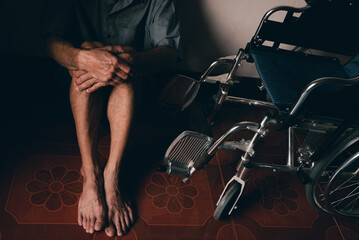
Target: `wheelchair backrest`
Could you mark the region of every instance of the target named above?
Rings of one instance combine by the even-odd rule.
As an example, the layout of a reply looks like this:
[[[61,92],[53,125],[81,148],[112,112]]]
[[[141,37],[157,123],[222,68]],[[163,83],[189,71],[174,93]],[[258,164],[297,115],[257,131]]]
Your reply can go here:
[[[252,39],[251,43],[257,46],[262,44],[266,41],[274,42],[273,47],[278,48],[281,43],[292,45],[298,47],[308,48],[352,56],[356,55],[359,51],[359,45],[356,31],[359,25],[359,0],[306,0],[309,4],[307,7],[300,9],[284,7],[282,10],[280,6],[277,11],[283,10],[287,12],[283,22],[268,19],[271,14],[267,14],[268,18],[264,17],[256,34]]]

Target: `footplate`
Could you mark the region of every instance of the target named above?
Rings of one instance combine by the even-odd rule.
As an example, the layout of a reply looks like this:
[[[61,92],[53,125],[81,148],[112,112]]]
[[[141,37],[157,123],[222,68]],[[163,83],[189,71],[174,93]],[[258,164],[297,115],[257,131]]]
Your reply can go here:
[[[167,173],[172,174],[181,175],[187,177],[191,176],[195,170],[193,166],[198,159],[208,149],[212,143],[212,138],[206,135],[200,133],[189,131],[184,131],[172,142],[165,154],[164,161],[167,165]]]

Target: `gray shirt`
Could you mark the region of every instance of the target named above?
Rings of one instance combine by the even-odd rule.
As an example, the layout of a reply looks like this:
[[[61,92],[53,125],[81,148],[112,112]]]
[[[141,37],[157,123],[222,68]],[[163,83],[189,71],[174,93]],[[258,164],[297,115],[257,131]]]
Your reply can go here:
[[[175,11],[173,0],[51,0],[45,14],[44,29],[44,33],[45,37],[55,34],[59,34],[66,38],[77,46],[86,41],[98,41],[108,45],[126,45],[134,47],[138,51],[150,49],[163,45],[166,45],[178,51],[180,38],[179,29],[179,25]]]

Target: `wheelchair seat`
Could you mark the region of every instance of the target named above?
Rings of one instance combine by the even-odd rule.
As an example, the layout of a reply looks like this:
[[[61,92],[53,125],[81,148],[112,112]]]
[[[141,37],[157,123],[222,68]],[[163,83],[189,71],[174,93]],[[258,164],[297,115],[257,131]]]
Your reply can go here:
[[[359,5],[357,1],[316,1],[309,7],[301,9],[293,9],[279,8],[269,12],[263,19],[255,35],[244,50],[255,64],[263,85],[267,92],[269,98],[280,113],[285,114],[292,112],[295,105],[310,84],[317,80],[324,78],[330,78],[334,80],[316,88],[309,96],[301,106],[301,112],[307,112],[313,115],[326,115],[330,118],[344,118],[352,109],[357,107],[359,87],[355,84],[341,85],[336,84],[337,79],[351,79],[359,76],[359,44],[353,40],[352,32],[358,22]],[[272,13],[283,10],[288,11],[282,23],[269,18]],[[344,66],[336,56],[349,56],[354,58]],[[297,17],[296,12],[301,14]],[[326,54],[320,53],[324,51]]]
[[[324,77],[349,78],[341,65],[338,59],[334,58],[315,56],[290,52],[282,50],[277,50],[274,52],[263,47],[261,49],[251,50],[251,56],[253,57],[255,64],[264,86],[271,100],[280,112],[287,112],[295,102],[305,86],[316,79]],[[331,90],[327,88],[326,90]]]

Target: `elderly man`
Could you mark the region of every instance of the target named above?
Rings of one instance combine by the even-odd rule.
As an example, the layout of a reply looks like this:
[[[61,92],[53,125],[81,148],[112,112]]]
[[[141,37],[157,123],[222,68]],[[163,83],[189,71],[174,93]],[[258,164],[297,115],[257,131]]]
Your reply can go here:
[[[120,168],[133,115],[135,94],[138,88],[146,88],[146,75],[157,72],[166,66],[175,62],[177,58],[177,51],[179,44],[179,29],[173,1],[169,0],[52,0],[46,12],[45,36],[49,53],[59,64],[68,69],[72,79],[70,90],[70,99],[82,161],[83,191],[79,200],[78,215],[78,222],[89,234],[104,228],[108,236],[120,236],[126,233],[133,223],[133,210],[129,201],[118,186],[124,183],[119,183]],[[99,165],[97,148],[100,119],[105,105],[104,98],[107,103],[107,116],[109,121],[111,133],[111,142],[109,159],[103,171]]]

